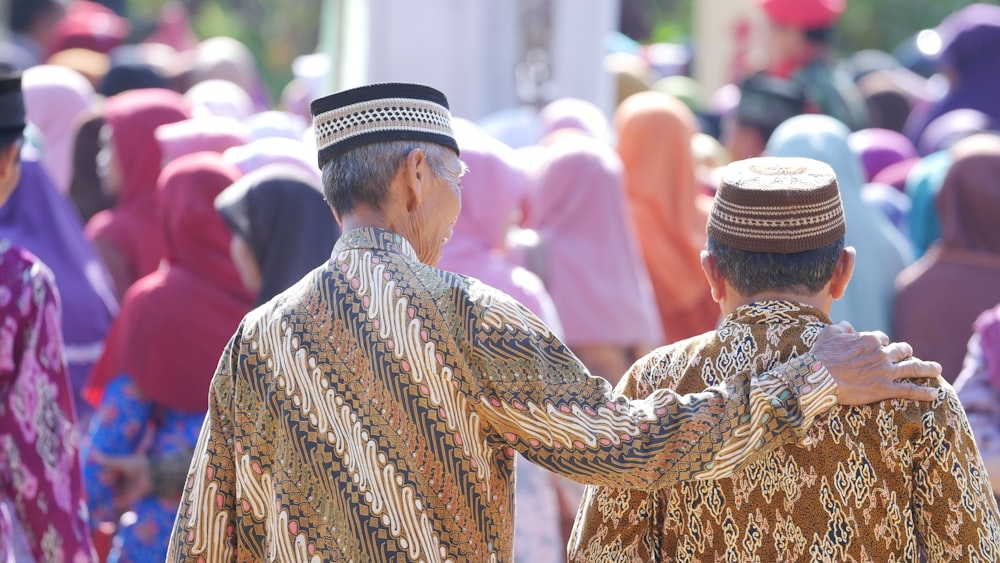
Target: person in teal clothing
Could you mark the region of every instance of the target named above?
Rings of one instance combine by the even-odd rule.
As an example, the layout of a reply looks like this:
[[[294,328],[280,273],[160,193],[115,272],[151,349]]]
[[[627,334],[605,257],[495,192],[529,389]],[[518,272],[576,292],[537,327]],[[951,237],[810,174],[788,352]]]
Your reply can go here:
[[[835,171],[847,221],[850,226],[846,243],[858,250],[852,281],[841,299],[834,302],[831,309],[833,317],[846,320],[863,330],[878,330],[891,333],[896,276],[913,260],[910,247],[904,236],[882,215],[862,199],[864,176],[861,158],[852,151],[848,143],[849,129],[830,116],[802,115],[790,119],[776,129],[767,146],[767,153],[772,156],[813,158],[828,163]]]

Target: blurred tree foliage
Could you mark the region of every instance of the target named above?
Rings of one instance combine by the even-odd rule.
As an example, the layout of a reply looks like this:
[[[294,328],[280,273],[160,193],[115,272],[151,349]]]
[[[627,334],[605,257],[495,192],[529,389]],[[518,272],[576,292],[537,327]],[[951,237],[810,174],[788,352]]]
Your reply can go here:
[[[322,0],[182,0],[192,14],[195,29],[200,37],[227,35],[242,40],[257,56],[270,92],[274,98],[291,78],[291,63],[295,56],[313,51],[316,47]],[[874,48],[890,51],[919,30],[935,26],[948,14],[960,7],[969,4],[971,0],[848,0],[848,9],[838,26],[841,36],[841,49],[845,52]],[[649,18],[649,25],[632,26],[649,33],[648,37],[638,39],[647,42],[686,42],[690,36],[692,5],[698,0],[621,0],[630,4],[631,15]],[[155,19],[159,9],[167,0],[128,0],[130,16],[138,20],[149,21]]]
[[[847,0],[847,10],[838,25],[841,51],[849,53],[863,49],[878,49],[891,52],[904,41],[920,30],[937,26],[946,16],[961,7],[973,3],[973,0]],[[633,0],[648,5],[647,9],[656,20],[648,41],[685,42],[690,34],[692,6],[697,0]],[[996,4],[1000,2],[986,2]]]
[[[196,34],[202,38],[224,35],[233,37],[245,43],[256,56],[272,99],[276,101],[281,90],[292,78],[291,64],[296,56],[315,51],[317,44],[322,0],[181,0],[192,16],[192,21]],[[136,20],[149,22],[155,20],[160,9],[168,0],[128,0],[130,17]]]

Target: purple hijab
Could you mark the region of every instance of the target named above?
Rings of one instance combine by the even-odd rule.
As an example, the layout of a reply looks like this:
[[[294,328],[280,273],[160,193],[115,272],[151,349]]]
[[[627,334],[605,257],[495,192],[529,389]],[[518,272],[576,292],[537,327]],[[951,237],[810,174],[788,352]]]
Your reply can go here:
[[[91,245],[84,237],[82,223],[66,198],[59,194],[55,185],[40,163],[25,151],[19,182],[7,203],[0,208],[0,238],[9,239],[34,254],[53,271],[61,299],[63,316],[62,325],[70,376],[78,417],[82,421],[88,418],[93,409],[81,399],[79,392],[85,382],[92,365],[100,355],[105,335],[117,310],[117,305],[109,277]]]
[[[987,115],[993,123],[1000,123],[1000,75],[996,71],[996,54],[1000,48],[1000,6],[978,3],[964,7],[949,16],[938,27],[943,46],[937,66],[950,69],[957,79],[945,96],[925,111],[914,114],[907,124],[906,131],[911,140],[918,142],[928,124],[936,118],[952,110],[965,108],[978,110]]]

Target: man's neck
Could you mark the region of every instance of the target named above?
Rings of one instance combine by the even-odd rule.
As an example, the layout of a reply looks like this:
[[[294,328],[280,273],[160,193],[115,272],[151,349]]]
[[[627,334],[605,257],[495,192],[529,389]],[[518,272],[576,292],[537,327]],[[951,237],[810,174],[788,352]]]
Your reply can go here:
[[[740,307],[756,302],[765,301],[787,301],[799,303],[811,307],[829,315],[833,301],[828,291],[822,290],[820,292],[810,295],[779,291],[765,291],[749,296],[744,296],[733,291],[720,304],[720,308],[726,317]]]

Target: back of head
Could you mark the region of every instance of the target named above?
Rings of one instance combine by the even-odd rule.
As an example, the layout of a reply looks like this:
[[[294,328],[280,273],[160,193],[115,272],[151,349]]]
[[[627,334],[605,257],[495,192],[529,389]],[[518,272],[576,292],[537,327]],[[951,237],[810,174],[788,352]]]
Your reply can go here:
[[[43,17],[48,13],[62,9],[58,0],[9,0],[8,5],[8,19],[10,30],[15,33],[29,33],[34,25]]]
[[[502,248],[506,231],[514,219],[514,215],[526,194],[528,181],[526,171],[519,165],[515,151],[470,125],[466,127],[460,127],[456,119],[456,135],[462,154],[462,158],[469,170],[462,178],[462,210],[454,227],[452,239],[443,251],[443,261],[453,249],[467,245],[474,246],[483,252]]]
[[[610,139],[610,127],[607,118],[602,110],[593,103],[575,98],[560,98],[549,103],[540,111],[538,118],[540,129],[538,138],[543,138],[560,129],[573,129],[584,133],[594,138],[606,141]]]
[[[953,13],[942,22],[937,29],[942,41],[942,48],[937,60],[938,65],[950,69],[967,80],[977,78],[992,80],[992,69],[994,65],[994,55],[1000,47],[1000,6],[976,2]]]
[[[767,152],[770,156],[808,158],[828,163],[836,173],[837,180],[845,201],[854,202],[860,200],[860,190],[865,181],[861,158],[851,150],[848,141],[851,133],[847,126],[832,117],[823,115],[809,114],[791,118],[777,128],[768,143]]]
[[[628,98],[618,107],[614,119],[618,137],[618,152],[628,172],[627,187],[630,198],[659,202],[688,200],[684,205],[667,204],[678,212],[683,212],[689,207],[697,191],[691,145],[691,139],[698,130],[697,122],[693,114],[682,102],[666,94],[652,91],[637,94]]]
[[[188,154],[199,152],[213,152],[221,154],[230,148],[245,145],[250,139],[250,129],[238,120],[227,117],[205,116],[162,125],[156,129],[155,135],[161,150],[164,164]]]
[[[105,122],[110,130],[111,140],[121,166],[123,187],[119,202],[127,202],[140,195],[151,191],[155,185],[162,165],[162,154],[155,136],[156,129],[162,125],[191,118],[188,104],[179,93],[161,89],[144,89],[128,91],[108,99],[105,106]]]
[[[224,161],[221,155],[216,153],[202,152],[184,156],[167,165],[160,175],[158,186],[159,204],[168,247],[168,259],[175,264],[181,264],[204,276],[218,275],[221,270],[235,275],[235,266],[229,265],[227,270],[222,266],[229,262],[230,232],[214,207],[215,197],[241,177],[238,169]]]
[[[917,157],[917,152],[911,141],[899,132],[885,129],[871,128],[851,133],[847,140],[851,150],[861,157],[865,171],[866,181],[872,181],[877,174],[890,165]]]
[[[804,113],[806,108],[806,98],[804,90],[799,84],[763,73],[756,73],[745,78],[739,85],[740,97],[736,108],[735,117],[740,123],[757,131],[763,142],[767,142],[777,127],[783,122],[793,117]]]
[[[239,179],[215,198],[215,206],[233,233],[248,242],[260,269],[262,283],[256,299],[257,305],[266,302],[292,285],[306,274],[329,259],[339,230],[331,210],[325,203],[317,179],[292,166],[277,164],[266,166]]]
[[[424,85],[400,83],[380,83],[347,90],[314,100],[311,104],[319,167],[322,171],[325,198],[341,217],[359,206],[366,205],[378,210],[385,204],[390,186],[407,154],[415,148],[423,149],[432,172],[439,176],[446,176],[445,159],[448,153],[459,154],[459,148],[452,129],[450,112],[447,99],[440,91]]]
[[[935,201],[941,222],[941,236],[944,247],[1000,255],[1000,233],[996,221],[1000,214],[1000,137],[990,134],[971,136],[958,142],[951,150],[954,160]]]
[[[21,141],[26,123],[26,112],[24,100],[21,88],[22,82],[22,76],[20,72],[6,67],[0,67],[0,149],[6,148],[9,144]]]
[[[709,253],[714,256],[724,277],[741,295],[749,297],[773,290],[811,296],[818,293],[830,280],[845,243],[846,226],[836,177],[829,165],[813,159],[764,157],[730,163],[724,171],[707,226]]]

